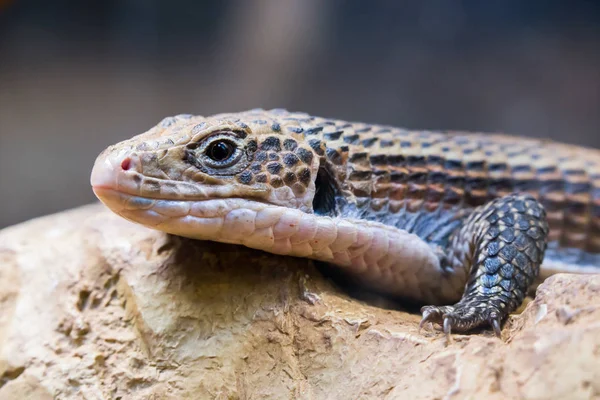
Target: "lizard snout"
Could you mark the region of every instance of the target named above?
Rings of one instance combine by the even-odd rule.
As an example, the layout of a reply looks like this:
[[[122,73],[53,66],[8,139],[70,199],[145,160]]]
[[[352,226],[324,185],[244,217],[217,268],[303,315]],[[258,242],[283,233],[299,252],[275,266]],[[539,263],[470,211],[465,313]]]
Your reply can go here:
[[[141,166],[140,160],[137,154],[128,152],[119,151],[101,154],[96,160],[90,178],[90,182],[94,190],[99,189],[105,189],[122,190],[127,188],[121,186],[126,186],[133,181],[129,175],[138,173]]]

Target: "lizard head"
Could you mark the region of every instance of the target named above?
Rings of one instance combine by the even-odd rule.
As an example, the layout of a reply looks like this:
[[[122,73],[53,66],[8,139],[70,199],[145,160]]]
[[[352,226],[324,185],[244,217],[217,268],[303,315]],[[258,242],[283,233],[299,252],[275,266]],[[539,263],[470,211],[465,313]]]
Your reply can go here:
[[[91,183],[96,196],[114,212],[132,221],[177,235],[230,242],[223,231],[215,232],[215,225],[223,226],[232,215],[254,215],[254,222],[237,222],[237,230],[244,231],[243,223],[256,225],[257,212],[267,209],[272,213],[291,209],[304,214],[313,214],[313,200],[316,192],[315,183],[320,161],[316,150],[304,142],[302,135],[289,130],[268,112],[258,110],[239,114],[223,114],[210,117],[183,115],[166,118],[147,132],[109,147],[97,157],[91,176]]]

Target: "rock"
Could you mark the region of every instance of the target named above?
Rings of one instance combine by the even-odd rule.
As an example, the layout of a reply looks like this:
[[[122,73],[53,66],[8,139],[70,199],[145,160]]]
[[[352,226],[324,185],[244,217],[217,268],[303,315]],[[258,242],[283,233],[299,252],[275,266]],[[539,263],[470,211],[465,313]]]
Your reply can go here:
[[[512,316],[504,327],[502,342],[486,331],[470,335],[456,335],[448,346],[442,334],[430,329],[418,334],[419,314],[373,306],[351,298],[321,275],[311,261],[276,256],[236,246],[176,238],[127,222],[97,204],[34,220],[0,231],[0,398],[175,399],[381,399],[449,399],[472,398],[577,399],[600,398],[600,276],[554,275],[539,287],[536,299],[529,303],[522,314]]]

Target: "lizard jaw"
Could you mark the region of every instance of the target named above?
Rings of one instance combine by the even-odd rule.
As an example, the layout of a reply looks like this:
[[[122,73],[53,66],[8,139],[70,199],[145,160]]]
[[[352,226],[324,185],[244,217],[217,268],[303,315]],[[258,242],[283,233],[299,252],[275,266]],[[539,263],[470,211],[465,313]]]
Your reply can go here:
[[[319,254],[319,259],[324,258],[333,262],[333,255],[329,247],[335,241],[340,241],[345,234],[337,229],[335,220],[328,217],[321,217],[298,210],[240,198],[193,200],[161,200],[132,195],[112,188],[95,186],[94,191],[97,197],[110,209],[117,214],[133,222],[172,234],[197,239],[239,244],[277,254],[310,257]]]

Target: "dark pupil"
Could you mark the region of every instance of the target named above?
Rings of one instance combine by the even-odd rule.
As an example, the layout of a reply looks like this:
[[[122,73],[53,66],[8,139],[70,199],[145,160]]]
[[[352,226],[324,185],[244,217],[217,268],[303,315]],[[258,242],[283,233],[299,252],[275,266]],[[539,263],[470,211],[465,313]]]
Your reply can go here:
[[[218,142],[211,144],[208,150],[208,156],[212,159],[216,161],[221,161],[225,160],[230,157],[233,151],[233,146],[229,143],[222,141],[218,141]]]

